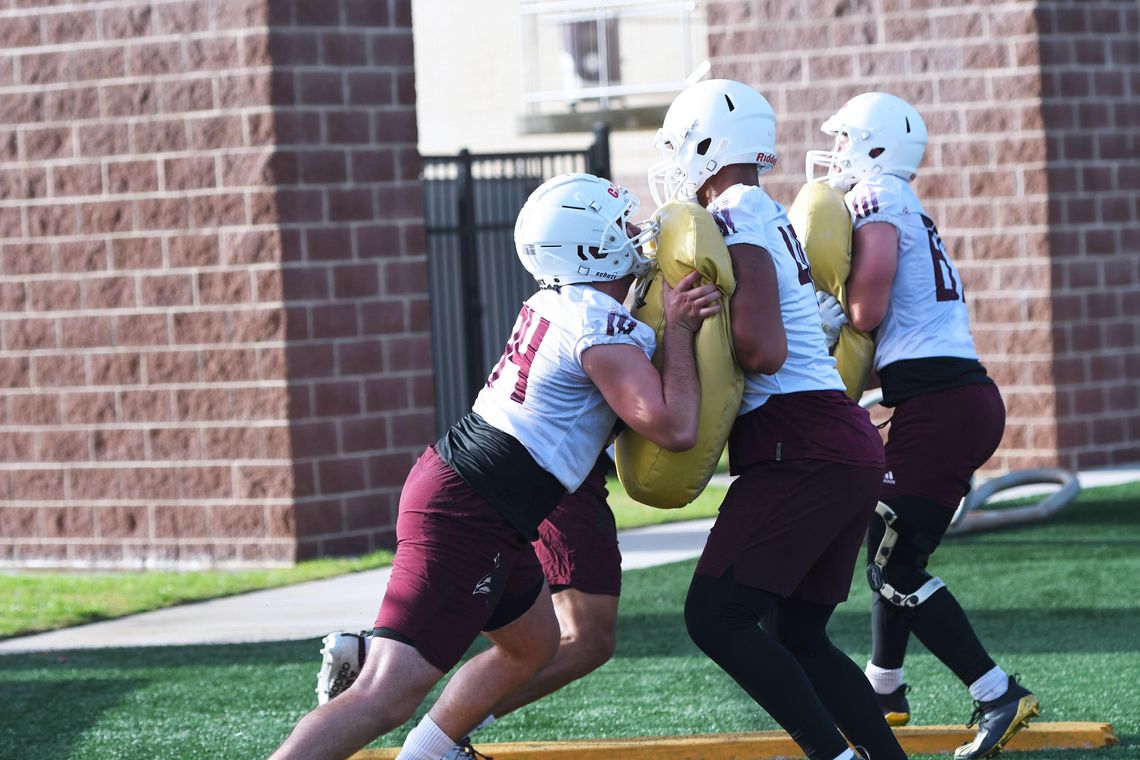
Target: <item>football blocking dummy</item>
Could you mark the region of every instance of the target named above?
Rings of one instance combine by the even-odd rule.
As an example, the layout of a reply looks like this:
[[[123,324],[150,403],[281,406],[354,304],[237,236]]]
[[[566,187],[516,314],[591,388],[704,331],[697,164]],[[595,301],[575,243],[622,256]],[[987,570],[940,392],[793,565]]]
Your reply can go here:
[[[719,230],[708,211],[696,204],[671,202],[659,209],[655,215],[661,230],[655,242],[657,267],[653,274],[639,285],[632,315],[655,330],[659,347],[652,360],[661,369],[664,319],[662,276],[673,287],[694,268],[702,273],[702,282],[714,282],[724,294],[721,312],[705,320],[695,338],[694,348],[701,395],[698,443],[686,452],[669,452],[627,428],[618,436],[615,446],[616,470],[623,487],[634,500],[658,508],[680,508],[691,502],[701,493],[713,475],[738,412],[743,390],[743,374],[734,357],[728,301],[736,287],[730,257]]]
[[[849,317],[845,285],[851,266],[852,223],[842,193],[822,182],[809,182],[802,187],[788,212],[788,216],[808,256],[813,280],[816,287],[836,297]],[[869,335],[848,324],[843,325],[833,353],[848,396],[857,401],[861,398],[867,382],[874,353],[874,343]]]

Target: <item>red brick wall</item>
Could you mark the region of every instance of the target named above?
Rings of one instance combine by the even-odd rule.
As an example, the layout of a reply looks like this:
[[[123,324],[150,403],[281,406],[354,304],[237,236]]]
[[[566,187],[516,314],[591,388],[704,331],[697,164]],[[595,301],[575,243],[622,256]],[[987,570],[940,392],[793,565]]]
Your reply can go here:
[[[1140,460],[1136,386],[1126,381],[1140,366],[1136,348],[1138,251],[1137,90],[1137,12],[1135,2],[1022,2],[984,4],[955,0],[737,0],[710,3],[708,10],[713,75],[749,81],[771,101],[777,113],[780,163],[768,186],[775,198],[789,204],[803,181],[804,150],[831,147],[818,125],[849,97],[867,90],[885,90],[910,100],[925,117],[931,138],[916,187],[963,275],[978,353],[1003,390],[1008,410],[1007,434],[987,469],[992,472],[1046,465],[1084,466]]]
[[[0,564],[160,566],[280,563],[315,554],[363,550],[391,540],[399,482],[433,428],[424,253],[414,113],[410,11],[402,1],[159,0],[63,6],[28,1],[0,6]]]
[[[1074,4],[1041,3],[1037,14],[1041,36],[1043,114],[1046,132],[1050,196],[1048,213],[1052,266],[1054,313],[1053,328],[1059,443],[1063,463],[1077,468],[1140,462],[1140,213],[1140,7],[1134,2],[1087,2]]]
[[[273,59],[279,212],[285,294],[297,529],[300,555],[357,553],[393,543],[399,489],[415,457],[434,436],[434,391],[431,378],[430,325],[415,105],[410,4],[403,0],[344,0],[318,3],[293,0],[290,12],[275,16],[269,48]]]

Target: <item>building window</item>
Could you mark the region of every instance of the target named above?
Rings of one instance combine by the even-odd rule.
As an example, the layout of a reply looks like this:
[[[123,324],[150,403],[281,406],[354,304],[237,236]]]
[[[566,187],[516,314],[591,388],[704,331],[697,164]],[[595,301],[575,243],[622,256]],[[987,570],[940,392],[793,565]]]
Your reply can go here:
[[[608,120],[617,128],[642,128],[637,115],[643,113],[648,123],[659,124],[662,113],[677,92],[708,73],[707,37],[703,6],[695,0],[521,0],[524,86],[523,132],[561,132],[588,128],[593,121]]]

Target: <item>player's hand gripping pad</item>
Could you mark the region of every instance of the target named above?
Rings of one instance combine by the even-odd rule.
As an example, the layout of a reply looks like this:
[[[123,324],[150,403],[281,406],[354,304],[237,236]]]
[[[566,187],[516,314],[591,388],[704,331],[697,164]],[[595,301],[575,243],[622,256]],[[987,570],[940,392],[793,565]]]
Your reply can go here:
[[[808,256],[813,280],[817,289],[824,290],[837,298],[846,313],[851,316],[844,286],[851,269],[852,222],[841,192],[822,182],[809,182],[802,187],[788,212],[788,216]],[[843,326],[833,353],[848,396],[857,401],[861,398],[867,382],[874,355],[874,345],[870,335],[848,324]]]
[[[702,282],[715,282],[723,293],[721,312],[705,320],[695,338],[694,348],[701,393],[700,420],[697,445],[685,452],[669,452],[627,428],[616,439],[616,469],[622,485],[633,499],[656,508],[679,508],[693,501],[707,485],[721,456],[739,408],[743,389],[743,374],[734,357],[728,302],[736,286],[728,250],[711,215],[697,204],[670,202],[657,211],[656,217],[662,229],[655,243],[657,266],[652,275],[639,285],[632,314],[655,330],[659,347],[652,360],[661,369],[664,321],[662,275],[673,287],[694,268],[702,272]]]

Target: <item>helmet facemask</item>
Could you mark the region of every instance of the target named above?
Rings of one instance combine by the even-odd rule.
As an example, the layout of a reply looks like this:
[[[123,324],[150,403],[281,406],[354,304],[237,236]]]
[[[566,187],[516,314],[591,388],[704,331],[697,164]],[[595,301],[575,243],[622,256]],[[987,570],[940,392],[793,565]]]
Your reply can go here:
[[[823,124],[821,131],[833,135],[834,143],[831,151],[811,150],[806,152],[805,171],[809,182],[822,181],[837,189],[847,190],[862,178],[856,164],[856,143],[849,138],[852,130],[862,133],[863,141],[870,140],[870,132],[845,125],[831,126],[834,117]],[[881,167],[873,164],[871,170],[872,175],[880,173]],[[827,170],[821,175],[817,175],[817,167]],[[882,152],[882,148],[870,149]]]
[[[704,181],[712,172],[690,178],[687,168],[693,166],[703,141],[706,153],[711,140],[707,138],[694,140],[697,125],[695,120],[692,125],[679,134],[669,131],[663,127],[658,130],[653,145],[662,155],[662,160],[651,165],[648,171],[651,195],[658,207],[662,206],[671,201],[692,202],[696,200],[697,192]]]
[[[626,225],[631,223],[632,214],[639,208],[640,200],[623,187],[618,189],[625,204],[617,216],[608,222],[603,235],[601,247],[590,249],[595,258],[602,259],[611,256],[629,256],[630,262],[628,271],[621,275],[632,274],[637,278],[642,278],[651,271],[654,260],[643,253],[644,246],[657,238],[660,229],[656,220],[646,220],[636,225],[641,229],[631,238]]]

